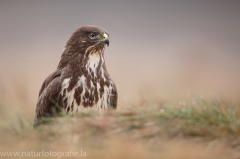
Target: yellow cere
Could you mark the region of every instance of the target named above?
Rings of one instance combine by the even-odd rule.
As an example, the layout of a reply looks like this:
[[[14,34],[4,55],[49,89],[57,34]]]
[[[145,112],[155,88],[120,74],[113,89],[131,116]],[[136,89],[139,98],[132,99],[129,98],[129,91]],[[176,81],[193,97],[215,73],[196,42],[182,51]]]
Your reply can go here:
[[[105,32],[103,35],[104,39],[108,38],[108,36]]]

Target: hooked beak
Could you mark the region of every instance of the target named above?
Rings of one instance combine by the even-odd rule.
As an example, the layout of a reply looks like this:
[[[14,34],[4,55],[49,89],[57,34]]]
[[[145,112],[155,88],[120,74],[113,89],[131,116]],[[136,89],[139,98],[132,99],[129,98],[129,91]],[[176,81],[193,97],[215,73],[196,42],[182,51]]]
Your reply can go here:
[[[103,35],[103,41],[106,45],[107,43],[107,46],[109,46],[109,42],[110,44],[109,39],[109,38],[107,34],[105,32]]]
[[[110,41],[109,43],[109,38],[108,38],[104,40],[105,44],[107,44],[108,47],[109,45]]]

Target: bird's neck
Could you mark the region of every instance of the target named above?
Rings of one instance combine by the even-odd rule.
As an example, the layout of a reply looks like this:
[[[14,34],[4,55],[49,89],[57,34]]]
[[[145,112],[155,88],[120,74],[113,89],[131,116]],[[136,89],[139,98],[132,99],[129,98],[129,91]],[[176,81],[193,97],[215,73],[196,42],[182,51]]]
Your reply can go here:
[[[62,69],[68,65],[73,63],[75,65],[77,64],[78,67],[80,67],[88,66],[92,69],[96,68],[100,66],[104,66],[105,65],[104,54],[104,47],[98,50],[97,51],[88,49],[84,51],[82,50],[75,49],[71,49],[71,47],[66,47],[63,52],[61,59],[58,66],[58,69]]]
[[[87,79],[86,81],[88,85],[92,82],[94,84],[101,79],[108,79],[108,76],[105,63],[104,57],[102,51],[101,53],[97,53],[86,55],[79,54],[70,60],[65,64],[64,65],[64,60],[61,62],[60,60],[59,67],[62,64],[68,73],[66,73],[66,76],[62,79],[66,79],[71,78],[69,85],[69,90],[73,89],[74,87],[82,78]],[[71,57],[67,56],[65,57],[69,57],[70,58]],[[63,60],[63,55],[62,58]]]
[[[91,68],[95,68],[99,66],[100,65],[104,64],[104,59],[102,54],[94,53],[96,54],[90,54],[87,58],[86,56],[86,60],[87,64],[85,64]]]
[[[95,54],[91,54],[84,59],[87,60],[83,62],[86,63],[81,67],[85,67],[81,69],[85,70],[84,69],[90,74],[91,74],[92,77],[97,77],[102,70],[105,64],[105,62],[104,58],[102,54],[94,53]]]

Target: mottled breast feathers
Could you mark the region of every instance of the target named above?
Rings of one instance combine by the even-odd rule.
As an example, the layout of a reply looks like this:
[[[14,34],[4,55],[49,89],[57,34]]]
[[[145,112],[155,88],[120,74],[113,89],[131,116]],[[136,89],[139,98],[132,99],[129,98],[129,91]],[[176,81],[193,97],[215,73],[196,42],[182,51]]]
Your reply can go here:
[[[115,85],[108,73],[106,67],[104,57],[104,50],[106,45],[109,45],[109,35],[103,28],[94,26],[85,26],[76,30],[68,41],[62,55],[57,69],[45,79],[40,90],[35,116],[35,124],[40,118],[45,117],[52,116],[62,110],[69,112],[76,112],[81,109],[86,108],[101,109],[116,109],[117,105],[117,90]]]

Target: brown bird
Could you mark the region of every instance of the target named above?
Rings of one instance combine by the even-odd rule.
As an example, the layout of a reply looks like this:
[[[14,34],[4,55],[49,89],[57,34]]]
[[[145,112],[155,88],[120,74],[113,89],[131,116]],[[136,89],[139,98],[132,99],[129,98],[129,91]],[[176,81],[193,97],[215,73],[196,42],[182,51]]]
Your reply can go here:
[[[99,110],[106,109],[116,109],[118,96],[116,87],[109,75],[107,71],[104,56],[105,45],[109,46],[109,34],[103,28],[94,26],[83,26],[75,31],[67,42],[60,61],[56,70],[45,79],[40,90],[36,108],[36,110],[34,122],[37,123],[39,118],[53,116],[61,110],[67,112],[76,112],[81,109],[87,108],[91,108]]]

